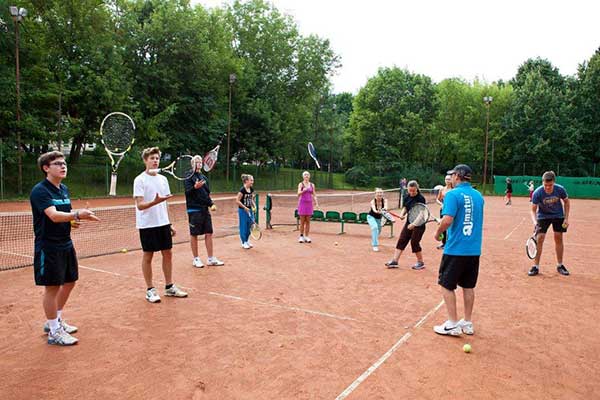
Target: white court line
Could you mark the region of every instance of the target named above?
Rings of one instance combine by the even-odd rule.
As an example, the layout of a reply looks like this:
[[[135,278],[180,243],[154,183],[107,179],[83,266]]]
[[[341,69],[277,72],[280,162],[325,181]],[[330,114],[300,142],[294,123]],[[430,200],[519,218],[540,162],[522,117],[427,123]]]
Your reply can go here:
[[[525,217],[523,217],[519,224],[509,233],[505,236],[503,240],[507,240],[523,223],[525,221]]]
[[[404,343],[413,335],[409,332],[407,332],[385,353],[381,357],[353,382],[341,393],[336,398],[336,400],[341,400],[346,398],[350,394],[376,370]],[[428,312],[415,324],[413,328],[417,328],[424,323],[426,319],[438,310],[443,304],[443,300]]]
[[[208,292],[208,294],[240,301],[244,301],[260,305],[262,305],[294,311],[298,311],[311,314],[323,316],[336,319],[345,320],[349,320],[358,322],[362,322],[353,318],[344,316],[340,316],[333,314],[301,308],[295,307],[287,306],[254,300],[242,298],[241,297],[223,294],[216,292]]]
[[[32,258],[33,259],[34,257],[30,255],[25,255],[8,251],[2,250],[0,250],[0,253],[3,253],[12,255],[20,257]]]

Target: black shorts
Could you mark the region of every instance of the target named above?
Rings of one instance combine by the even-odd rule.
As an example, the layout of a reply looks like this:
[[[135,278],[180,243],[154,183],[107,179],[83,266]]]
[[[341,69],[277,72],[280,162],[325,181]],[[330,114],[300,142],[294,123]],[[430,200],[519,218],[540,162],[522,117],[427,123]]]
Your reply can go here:
[[[396,249],[403,251],[410,241],[412,253],[420,252],[422,249],[420,245],[420,242],[425,231],[425,225],[420,226],[415,228],[411,230],[408,229],[408,223],[404,225],[399,238],[396,245]]]
[[[207,210],[203,210],[190,213],[188,213],[188,217],[190,230],[190,235],[195,236],[207,234],[212,234],[213,232],[212,220],[210,212]]]
[[[69,250],[40,250],[34,253],[34,276],[36,285],[43,286],[59,286],[68,283],[78,281],[78,263],[75,250],[72,246]]]
[[[172,248],[172,242],[171,225],[164,225],[164,226],[140,229],[139,230],[141,244],[144,252],[155,252],[164,250],[168,250]]]
[[[440,264],[438,280],[438,284],[449,290],[455,290],[459,285],[463,288],[474,288],[476,285],[478,277],[479,265],[480,256],[466,256],[448,255],[444,254]]]
[[[552,218],[548,219],[538,219],[537,223],[539,228],[538,229],[538,233],[547,233],[549,226],[552,225],[554,232],[567,232],[567,228],[563,228],[562,225],[564,222],[564,218]]]

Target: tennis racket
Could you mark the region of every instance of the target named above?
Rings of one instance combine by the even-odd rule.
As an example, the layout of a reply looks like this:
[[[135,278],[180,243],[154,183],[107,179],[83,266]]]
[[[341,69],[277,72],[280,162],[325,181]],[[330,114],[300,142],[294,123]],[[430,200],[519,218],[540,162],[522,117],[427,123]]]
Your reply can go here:
[[[111,196],[116,196],[117,172],[118,167],[125,155],[131,148],[135,140],[135,123],[128,115],[121,112],[113,112],[104,117],[100,127],[101,141],[110,159],[112,172],[109,194]]]
[[[425,204],[417,203],[408,211],[408,222],[416,227],[424,225],[427,223],[435,221],[439,224],[440,220],[433,215]]]
[[[308,144],[308,152],[310,156],[315,162],[318,169],[320,169],[320,165],[317,159],[317,156],[315,148],[311,141]]]
[[[191,177],[194,173],[194,169],[192,163],[193,157],[189,155],[184,155],[179,157],[174,161],[166,167],[157,169],[151,169],[150,172],[155,173],[161,172],[162,173],[167,173],[171,175],[177,179],[182,181],[187,179]]]
[[[527,239],[526,244],[526,253],[529,259],[533,259],[536,257],[537,253],[537,241],[538,225],[536,225],[533,232],[532,236]]]
[[[251,220],[252,224],[250,228],[250,233],[251,237],[255,240],[260,240],[262,237],[262,231],[260,227],[255,221],[254,213],[251,209],[248,213]]]
[[[382,209],[381,212],[383,217],[392,223],[396,222],[394,217],[399,218],[400,218],[400,216],[391,212],[387,211],[389,210]]]
[[[215,147],[215,148],[211,150],[207,153],[206,154],[203,159],[203,168],[205,172],[207,172],[211,171],[214,167],[218,158],[218,153],[220,148],[220,144]]]

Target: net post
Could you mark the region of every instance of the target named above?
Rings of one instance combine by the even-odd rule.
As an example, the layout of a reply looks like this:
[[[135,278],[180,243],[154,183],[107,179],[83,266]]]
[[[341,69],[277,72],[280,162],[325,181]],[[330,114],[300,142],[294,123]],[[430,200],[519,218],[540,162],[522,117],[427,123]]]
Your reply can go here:
[[[255,214],[255,220],[256,224],[259,224],[259,195],[257,192],[255,195],[255,205],[256,209]]]
[[[271,220],[271,215],[272,201],[271,194],[267,193],[266,197],[264,211],[265,209],[266,227],[268,229],[272,229]]]

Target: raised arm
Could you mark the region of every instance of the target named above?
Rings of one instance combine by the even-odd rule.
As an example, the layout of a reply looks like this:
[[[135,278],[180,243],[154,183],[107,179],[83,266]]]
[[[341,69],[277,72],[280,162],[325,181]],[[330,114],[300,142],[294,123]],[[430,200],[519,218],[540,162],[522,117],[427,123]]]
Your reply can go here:
[[[81,219],[98,221],[100,220],[91,210],[85,209],[78,210],[69,212],[58,211],[55,206],[50,206],[43,211],[53,223],[61,223],[73,221],[78,221]]]
[[[157,193],[153,201],[144,201],[144,197],[142,196],[138,196],[134,197],[137,209],[141,211],[142,211],[162,202],[173,196],[170,194],[165,196],[161,196]]]

